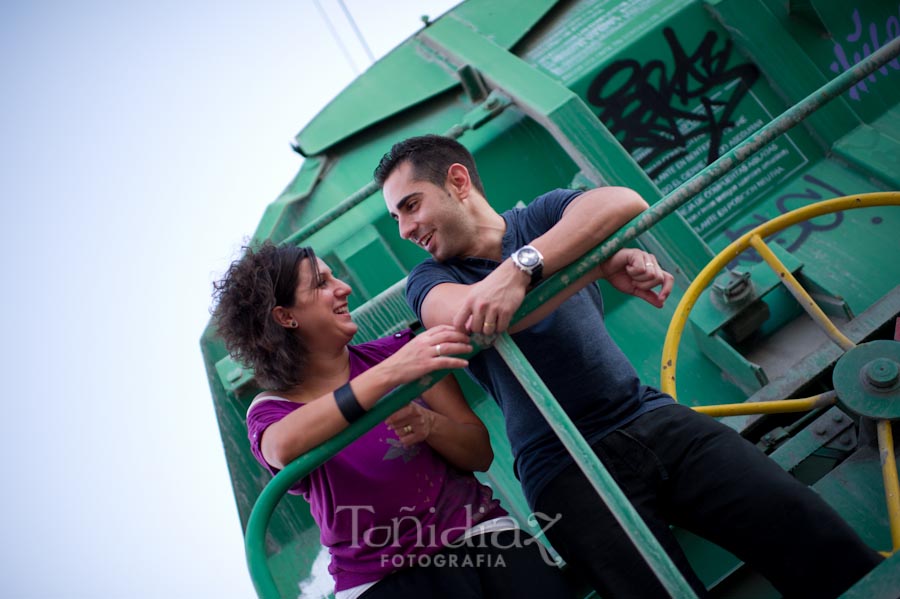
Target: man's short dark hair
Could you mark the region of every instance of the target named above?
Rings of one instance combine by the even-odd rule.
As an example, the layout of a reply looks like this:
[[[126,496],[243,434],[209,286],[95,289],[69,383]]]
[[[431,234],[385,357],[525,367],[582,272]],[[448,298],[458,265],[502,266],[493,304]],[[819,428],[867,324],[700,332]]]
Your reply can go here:
[[[374,172],[374,178],[379,186],[383,186],[386,180],[402,163],[409,162],[412,166],[414,180],[428,181],[442,188],[445,184],[449,167],[456,162],[468,168],[471,181],[476,190],[485,195],[484,189],[472,155],[464,146],[452,138],[435,135],[425,135],[406,139],[393,145],[390,151],[383,156]]]

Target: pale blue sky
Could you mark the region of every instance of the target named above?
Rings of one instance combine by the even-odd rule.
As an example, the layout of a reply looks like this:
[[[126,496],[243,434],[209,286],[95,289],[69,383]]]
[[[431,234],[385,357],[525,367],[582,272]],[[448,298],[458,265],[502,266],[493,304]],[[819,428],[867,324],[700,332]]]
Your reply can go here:
[[[0,140],[0,233],[7,244],[0,252],[3,279],[0,363],[5,367],[6,427],[3,435],[1,595],[7,597],[252,597],[244,560],[241,533],[199,349],[199,337],[208,320],[211,285],[256,226],[264,210],[293,177],[302,160],[288,148],[291,137],[355,75],[311,0],[254,2],[157,0],[153,2],[14,0],[0,6]],[[457,3],[450,0],[345,1],[377,57],[421,27],[420,14],[439,15]],[[334,0],[320,0],[361,68],[368,62]]]

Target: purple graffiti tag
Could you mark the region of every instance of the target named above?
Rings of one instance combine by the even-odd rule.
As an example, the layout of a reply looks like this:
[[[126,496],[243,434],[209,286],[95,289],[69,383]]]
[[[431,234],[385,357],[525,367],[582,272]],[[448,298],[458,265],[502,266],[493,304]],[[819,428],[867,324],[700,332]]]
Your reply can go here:
[[[870,23],[864,28],[858,9],[854,9],[851,15],[852,27],[852,32],[845,37],[846,41],[858,49],[852,53],[852,63],[850,60],[850,56],[841,43],[835,42],[834,49],[836,60],[829,65],[832,72],[839,73],[846,71],[852,66],[879,49],[883,44],[879,38],[879,31],[876,23]],[[884,24],[885,39],[884,44],[900,36],[900,20],[897,16],[889,15]],[[849,90],[849,97],[855,101],[861,101],[860,91],[868,93],[869,89],[866,80],[861,80]],[[894,58],[877,70],[883,76],[889,75],[888,65],[895,70],[900,70],[900,60]],[[874,71],[866,78],[871,84],[878,81]],[[869,35],[868,40],[863,37],[866,29]],[[859,49],[861,41],[861,52]]]
[[[844,220],[843,211],[821,216],[826,222],[808,220],[799,223],[780,232],[775,241],[789,252],[793,253],[805,244],[813,233],[833,230],[840,226]],[[827,183],[809,174],[803,176],[804,181],[829,193],[825,196],[821,191],[808,186],[804,193],[790,193],[779,196],[775,201],[779,214],[785,214],[798,207],[834,197],[844,196],[845,193]],[[734,241],[746,233],[769,220],[765,215],[754,214],[750,216],[753,222],[738,228],[725,230],[724,234],[730,241]],[[755,264],[763,261],[754,250],[746,250],[729,263],[728,268],[735,268],[742,264]],[[797,207],[788,205],[793,200],[803,200]]]
[[[727,68],[733,52],[731,41],[726,39],[721,49],[715,50],[719,36],[709,31],[691,55],[686,52],[670,27],[662,30],[674,61],[674,71],[669,79],[665,64],[660,60],[652,60],[644,64],[632,59],[617,60],[599,73],[588,88],[586,100],[600,109],[598,116],[630,153],[644,147],[651,152],[637,160],[644,169],[661,156],[672,153],[647,173],[653,178],[685,154],[688,142],[694,138],[709,137],[707,165],[719,157],[724,132],[735,124],[731,117],[739,103],[759,77],[759,70],[751,63],[743,63]],[[717,100],[716,92],[723,96],[725,86],[734,82],[735,86],[729,97]],[[692,112],[688,104],[692,100],[697,100],[701,109],[699,115]],[[676,106],[677,100],[683,108]]]

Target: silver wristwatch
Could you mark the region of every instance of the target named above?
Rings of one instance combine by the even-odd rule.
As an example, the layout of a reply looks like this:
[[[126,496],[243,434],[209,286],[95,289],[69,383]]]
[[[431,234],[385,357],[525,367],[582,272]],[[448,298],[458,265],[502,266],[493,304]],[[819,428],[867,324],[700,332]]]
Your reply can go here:
[[[535,285],[542,279],[543,263],[543,256],[537,249],[530,245],[525,245],[514,252],[510,257],[515,265],[521,270],[531,276],[531,286]]]

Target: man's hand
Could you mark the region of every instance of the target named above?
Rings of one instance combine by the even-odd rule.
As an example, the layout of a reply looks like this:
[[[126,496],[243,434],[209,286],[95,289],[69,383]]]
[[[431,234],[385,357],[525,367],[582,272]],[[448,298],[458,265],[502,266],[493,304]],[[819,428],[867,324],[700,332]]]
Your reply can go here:
[[[621,250],[614,255],[599,267],[602,276],[614,287],[621,292],[641,298],[656,307],[661,308],[671,292],[674,282],[674,277],[659,266],[655,256],[641,250],[628,248]],[[652,290],[661,284],[662,288],[657,292]]]
[[[527,274],[520,270],[509,260],[505,260],[499,267],[482,280],[469,286],[465,299],[453,319],[453,325],[456,329],[478,334],[493,335],[506,331],[514,314],[522,303],[530,278]]]

